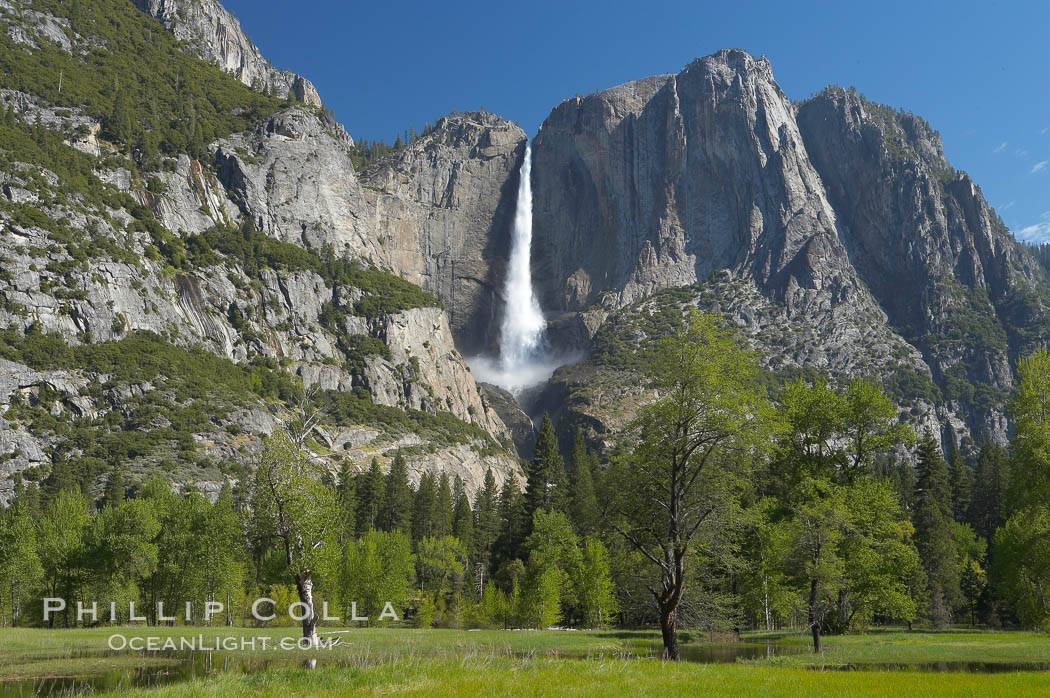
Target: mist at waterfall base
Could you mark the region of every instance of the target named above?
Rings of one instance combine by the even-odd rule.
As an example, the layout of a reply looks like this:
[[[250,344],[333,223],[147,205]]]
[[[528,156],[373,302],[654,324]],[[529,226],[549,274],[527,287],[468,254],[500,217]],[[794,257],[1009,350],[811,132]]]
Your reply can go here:
[[[467,359],[472,371],[479,380],[504,388],[518,398],[530,387],[546,382],[558,366],[568,363],[566,357],[555,356],[545,335],[546,323],[532,285],[530,265],[532,233],[531,147],[528,143],[519,174],[519,183],[511,244],[511,249],[503,291],[504,314],[500,329],[499,358],[478,356]]]

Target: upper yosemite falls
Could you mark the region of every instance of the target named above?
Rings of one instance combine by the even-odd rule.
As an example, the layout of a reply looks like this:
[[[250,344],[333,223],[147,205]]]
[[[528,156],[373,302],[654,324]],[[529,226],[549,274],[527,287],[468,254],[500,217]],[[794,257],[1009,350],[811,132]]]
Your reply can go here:
[[[7,332],[0,371],[0,501],[11,499],[17,479],[42,483],[57,472],[100,491],[114,459],[139,476],[155,472],[213,495],[239,471],[231,464],[286,417],[298,391],[308,388],[325,417],[308,438],[314,453],[332,470],[405,456],[413,484],[427,472],[459,476],[472,497],[491,468],[498,484],[523,477],[519,458],[533,449],[533,421],[548,411],[567,435],[580,426],[589,445],[602,450],[649,397],[629,351],[667,333],[655,318],[691,305],[723,315],[758,352],[762,369],[774,383],[801,376],[873,377],[897,404],[902,422],[932,431],[944,446],[971,449],[985,436],[1003,444],[1011,427],[1005,408],[1017,359],[1048,338],[1050,281],[1037,256],[1013,237],[970,177],[947,162],[938,132],[919,116],[869,101],[855,90],[831,87],[803,101],[791,101],[777,84],[769,61],[732,48],[695,60],[679,72],[640,79],[556,104],[532,140],[514,121],[485,111],[454,112],[390,147],[354,141],[354,123],[338,124],[309,78],[273,68],[216,0],[140,0],[136,6],[171,32],[147,35],[175,63],[172,74],[218,94],[214,115],[158,91],[158,135],[140,139],[118,111],[104,119],[92,110],[94,86],[77,84],[70,68],[55,80],[0,89],[0,111],[39,133],[42,156],[30,163],[5,155],[0,202],[0,328]],[[34,9],[10,40],[32,55],[72,66],[93,39],[72,32],[65,17]],[[238,79],[218,81],[199,58]],[[0,0],[6,17],[19,3]]]

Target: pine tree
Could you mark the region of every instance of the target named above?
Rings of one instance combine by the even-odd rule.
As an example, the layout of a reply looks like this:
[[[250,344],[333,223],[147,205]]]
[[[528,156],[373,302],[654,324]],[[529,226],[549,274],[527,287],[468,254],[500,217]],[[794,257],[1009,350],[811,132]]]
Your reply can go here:
[[[586,536],[596,531],[598,523],[598,510],[593,481],[593,469],[597,459],[587,446],[581,429],[576,430],[571,457],[570,506],[570,517],[579,535]]]
[[[973,483],[969,468],[963,459],[959,449],[954,449],[950,463],[950,474],[952,489],[953,515],[955,521],[965,522],[971,503]]]
[[[50,502],[61,492],[73,489],[81,490],[80,484],[75,478],[68,461],[64,459],[60,459],[53,462],[52,470],[46,481],[44,486],[42,499],[44,503]]]
[[[27,486],[21,473],[16,473],[12,475],[13,485],[13,495],[11,505],[11,509],[17,509],[27,511],[32,517],[36,518],[38,512],[39,498],[39,489],[35,486]]]
[[[941,454],[940,449],[928,428],[924,434],[917,451],[918,469],[918,477],[916,487],[917,500],[932,499],[946,518],[951,519],[953,511],[951,479],[948,465]]]
[[[452,534],[462,542],[463,550],[469,552],[473,550],[474,538],[474,518],[464,484],[461,478],[457,475],[454,482],[453,491],[453,517]]]
[[[107,506],[116,507],[124,501],[125,497],[125,491],[124,472],[122,464],[119,462],[114,466],[106,483],[102,503],[103,507]]]
[[[413,507],[412,530],[412,538],[415,543],[424,538],[434,536],[434,506],[436,497],[434,477],[432,473],[424,472],[420,480],[415,496]]]
[[[493,546],[491,569],[496,571],[505,563],[519,557],[520,551],[526,537],[525,508],[524,498],[514,478],[509,476],[501,489],[498,505],[499,532]]]
[[[385,482],[383,502],[379,518],[378,528],[387,531],[400,531],[408,535],[411,531],[411,523],[413,503],[413,493],[408,479],[407,464],[403,455],[398,451],[393,460]]]
[[[931,433],[927,430],[918,449],[919,473],[916,491],[917,506],[914,518],[916,546],[926,570],[934,623],[939,625],[950,621],[952,607],[961,601],[958,569],[952,524],[953,512],[949,469]]]
[[[105,135],[117,143],[125,144],[130,141],[133,131],[133,123],[130,108],[124,90],[118,90],[114,100],[110,115],[105,121]]]
[[[500,523],[498,508],[499,495],[491,467],[486,472],[483,487],[477,492],[473,509],[475,518],[474,554],[472,559],[486,564],[490,561],[493,546],[499,533]]]
[[[531,521],[536,510],[541,509],[565,512],[568,507],[568,492],[565,484],[564,461],[561,455],[557,437],[550,416],[544,413],[536,446],[536,452],[528,467],[525,494],[525,513],[527,523]]]
[[[454,511],[453,495],[450,481],[447,472],[442,472],[437,483],[434,510],[434,535],[438,537],[452,535]]]
[[[974,481],[972,498],[967,517],[977,534],[987,539],[991,538],[997,529],[1005,522],[1007,513],[1007,495],[1010,479],[1010,464],[1004,449],[985,438],[979,451]]]
[[[361,537],[370,530],[377,527],[380,507],[383,498],[384,480],[377,458],[373,458],[369,470],[359,477],[359,481],[356,488],[357,498],[357,506],[355,519],[357,536]]]

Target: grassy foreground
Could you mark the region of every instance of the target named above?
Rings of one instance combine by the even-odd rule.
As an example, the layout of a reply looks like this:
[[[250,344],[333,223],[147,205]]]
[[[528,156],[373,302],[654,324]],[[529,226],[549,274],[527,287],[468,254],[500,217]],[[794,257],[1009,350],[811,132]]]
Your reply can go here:
[[[723,695],[763,696],[774,695],[1050,695],[1050,672],[980,673],[937,673],[918,671],[819,671],[810,666],[876,662],[1050,662],[1050,636],[1036,633],[992,632],[911,633],[880,631],[861,635],[827,638],[827,651],[820,655],[790,654],[729,664],[667,663],[653,658],[631,657],[657,641],[652,632],[476,631],[387,629],[355,629],[339,635],[344,644],[330,650],[296,651],[236,650],[222,653],[235,661],[233,668],[154,689],[122,689],[105,695],[170,696],[314,696],[399,695],[451,696],[480,694],[501,695],[691,695],[707,692]],[[86,674],[148,664],[176,663],[175,659],[131,653],[106,653],[106,640],[114,631],[129,636],[172,635],[296,637],[293,630],[108,628],[64,631],[0,629],[0,679]],[[804,645],[804,636],[752,634],[746,641],[774,641],[777,649]],[[310,657],[319,659],[316,669],[304,669],[299,664]]]

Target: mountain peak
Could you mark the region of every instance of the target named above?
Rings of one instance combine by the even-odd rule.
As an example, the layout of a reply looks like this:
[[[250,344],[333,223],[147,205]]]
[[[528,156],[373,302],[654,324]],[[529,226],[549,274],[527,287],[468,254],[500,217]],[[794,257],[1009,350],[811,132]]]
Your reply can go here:
[[[217,65],[226,72],[234,75],[243,83],[261,91],[273,93],[281,97],[291,96],[311,106],[321,106],[322,102],[314,85],[304,77],[293,72],[274,68],[244,32],[235,16],[215,0],[134,0],[135,5],[158,20],[181,41],[191,46],[199,57]]]

